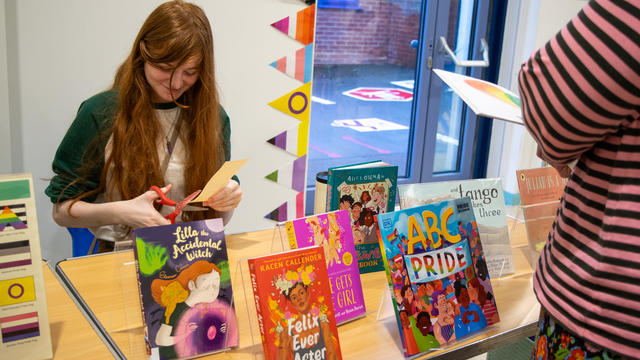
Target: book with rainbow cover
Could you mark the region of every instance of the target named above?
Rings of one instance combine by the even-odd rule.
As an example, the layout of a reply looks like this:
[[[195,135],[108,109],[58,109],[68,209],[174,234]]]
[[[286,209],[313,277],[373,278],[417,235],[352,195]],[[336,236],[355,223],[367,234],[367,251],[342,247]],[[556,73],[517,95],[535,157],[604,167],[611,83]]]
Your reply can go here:
[[[248,264],[265,358],[269,360],[274,359],[294,360],[301,359],[342,359],[329,282],[324,255],[324,250],[320,247],[315,246],[296,250],[248,259]]]
[[[351,320],[362,315],[366,312],[351,224],[350,212],[346,209],[333,212],[315,215],[286,222],[285,225],[291,249],[304,248],[317,245],[323,248],[327,265],[336,320],[338,324]]]
[[[457,340],[498,322],[499,318],[470,197],[463,197],[377,215],[380,226],[380,241],[386,273],[400,335],[406,358],[435,348],[445,347]]]
[[[148,357],[152,359],[166,359],[192,357],[224,350],[238,345],[238,328],[233,303],[233,297],[223,224],[221,219],[209,219],[198,221],[135,229],[132,234],[136,244],[134,250],[145,331]]]

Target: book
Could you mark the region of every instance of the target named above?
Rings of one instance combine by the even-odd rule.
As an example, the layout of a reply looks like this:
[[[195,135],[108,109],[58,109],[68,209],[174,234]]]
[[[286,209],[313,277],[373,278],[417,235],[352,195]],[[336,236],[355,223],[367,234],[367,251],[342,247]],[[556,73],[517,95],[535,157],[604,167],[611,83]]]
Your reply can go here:
[[[551,166],[527,169],[516,170],[517,183],[520,194],[520,201],[523,206],[542,203],[559,200],[564,192],[565,185],[568,179],[561,177],[555,168]]]
[[[521,207],[525,222],[529,249],[528,258],[530,265],[534,268],[545,244],[546,244],[549,232],[555,220],[555,216],[568,179],[561,177],[555,168],[549,166],[545,167],[517,170],[516,174],[520,196]]]
[[[233,297],[223,224],[221,218],[143,228],[133,230],[132,235],[135,240],[134,251],[145,331],[145,340],[149,357],[155,359],[186,358],[221,351],[238,345],[238,327],[233,304]]]
[[[378,225],[375,219],[375,215],[386,212],[393,211],[395,204],[398,167],[379,161],[373,161],[356,164],[329,168],[327,179],[327,211],[347,209],[351,210],[353,234],[360,273],[366,273],[376,271],[380,271],[384,269],[381,259],[381,254],[377,239]]]
[[[441,200],[467,196],[471,198],[473,209],[483,246],[485,258],[490,276],[494,278],[514,273],[515,269],[512,249],[509,238],[509,231],[507,222],[505,202],[501,179],[497,178],[485,179],[462,180],[402,185],[398,187],[399,200],[401,209],[423,205]]]
[[[380,226],[380,241],[386,273],[400,335],[406,358],[435,348],[445,347],[456,340],[499,322],[499,317],[476,222],[470,197],[462,197],[377,215]]]
[[[322,246],[327,266],[336,321],[340,324],[363,315],[366,311],[352,231],[351,215],[349,210],[340,210],[327,213],[315,215],[286,222],[285,225],[291,249],[304,248],[312,246]]]
[[[44,279],[42,258],[35,201],[34,197],[32,176],[28,174],[0,175],[0,326],[1,330],[0,343],[0,357],[8,359],[22,358],[35,359],[48,359],[53,357],[51,335]]]
[[[248,259],[248,263],[265,359],[297,360],[302,359],[342,359],[340,347],[324,253],[321,247],[316,246]]]
[[[434,68],[434,71],[469,107],[477,115],[507,121],[513,123],[522,125],[521,102],[519,96],[505,88],[495,84],[468,76]]]

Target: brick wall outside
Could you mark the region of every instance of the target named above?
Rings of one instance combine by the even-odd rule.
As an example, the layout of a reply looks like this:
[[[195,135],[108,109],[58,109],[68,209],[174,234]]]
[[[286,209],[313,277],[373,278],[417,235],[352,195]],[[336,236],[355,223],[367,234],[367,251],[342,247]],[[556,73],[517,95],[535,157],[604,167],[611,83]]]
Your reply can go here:
[[[351,10],[318,8],[316,22],[315,65],[352,64],[392,64],[415,68],[416,56],[416,50],[410,46],[410,41],[419,38],[421,0],[360,0],[359,5],[362,10]]]

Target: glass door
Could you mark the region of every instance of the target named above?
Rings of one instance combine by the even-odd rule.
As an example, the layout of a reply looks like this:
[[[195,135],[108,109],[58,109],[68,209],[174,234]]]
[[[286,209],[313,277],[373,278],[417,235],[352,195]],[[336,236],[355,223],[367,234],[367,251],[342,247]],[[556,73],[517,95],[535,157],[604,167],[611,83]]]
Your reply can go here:
[[[416,143],[414,150],[414,161],[421,157],[417,153],[422,152],[421,163],[415,165],[416,175],[409,180],[413,182],[430,182],[473,178],[474,168],[478,166],[477,162],[487,160],[477,156],[486,140],[482,128],[490,127],[490,119],[478,119],[456,94],[438,78],[432,69],[441,69],[478,78],[486,78],[488,69],[497,69],[498,65],[496,54],[490,59],[489,50],[498,51],[502,32],[495,34],[491,39],[492,19],[495,14],[494,6],[499,6],[498,1],[466,0],[432,0],[427,2],[427,17],[422,39],[419,99],[415,105]],[[489,43],[498,45],[496,49],[489,49]],[[498,19],[502,23],[504,18]]]
[[[313,192],[317,174],[331,167],[380,160],[399,166],[399,183],[432,181],[471,177],[477,125],[475,117],[432,71],[435,67],[482,78],[482,68],[457,67],[438,38],[443,36],[455,55],[461,59],[483,58],[479,39],[487,36],[488,17],[490,0],[318,0],[317,9],[314,66],[309,143],[307,213],[313,210]]]

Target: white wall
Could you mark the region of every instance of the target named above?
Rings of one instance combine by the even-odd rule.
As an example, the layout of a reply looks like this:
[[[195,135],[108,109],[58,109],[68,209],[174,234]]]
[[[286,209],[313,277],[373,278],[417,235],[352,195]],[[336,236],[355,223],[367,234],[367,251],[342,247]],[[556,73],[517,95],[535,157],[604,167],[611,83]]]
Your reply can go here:
[[[15,39],[16,50],[6,46],[5,39],[0,40],[0,80],[9,75],[9,80],[0,82],[0,119],[8,118],[5,103],[10,103],[11,121],[1,121],[0,140],[7,140],[5,128],[9,124],[18,131],[11,139],[15,145],[10,153],[19,161],[5,160],[7,141],[0,141],[1,172],[28,172],[33,174],[41,238],[44,257],[53,260],[71,256],[71,242],[66,230],[55,225],[51,218],[51,202],[42,194],[48,182],[40,180],[52,176],[51,161],[58,145],[83,100],[109,87],[117,68],[128,53],[139,29],[148,14],[163,1],[153,0],[138,1],[118,0],[73,0],[57,1],[35,0],[1,0],[0,29],[6,29],[7,39]],[[304,2],[295,0],[225,1],[202,1],[196,1],[206,12],[213,26],[218,82],[223,104],[231,118],[232,134],[232,159],[250,157],[250,162],[238,173],[245,196],[225,232],[234,233],[274,226],[264,216],[283,202],[294,198],[296,192],[264,179],[265,175],[296,158],[264,142],[269,138],[296,124],[296,120],[268,106],[269,102],[301,85],[270,67],[268,63],[303,46],[272,28],[269,24],[304,8]]]
[[[518,93],[517,75],[522,63],[528,59],[533,51],[544,45],[551,38],[586,4],[588,0],[515,0],[508,3],[498,84]],[[515,176],[515,170],[542,166],[542,162],[536,155],[536,146],[534,140],[522,126],[494,120],[491,141],[487,177],[501,177],[504,189],[507,193],[514,194],[518,192]]]

